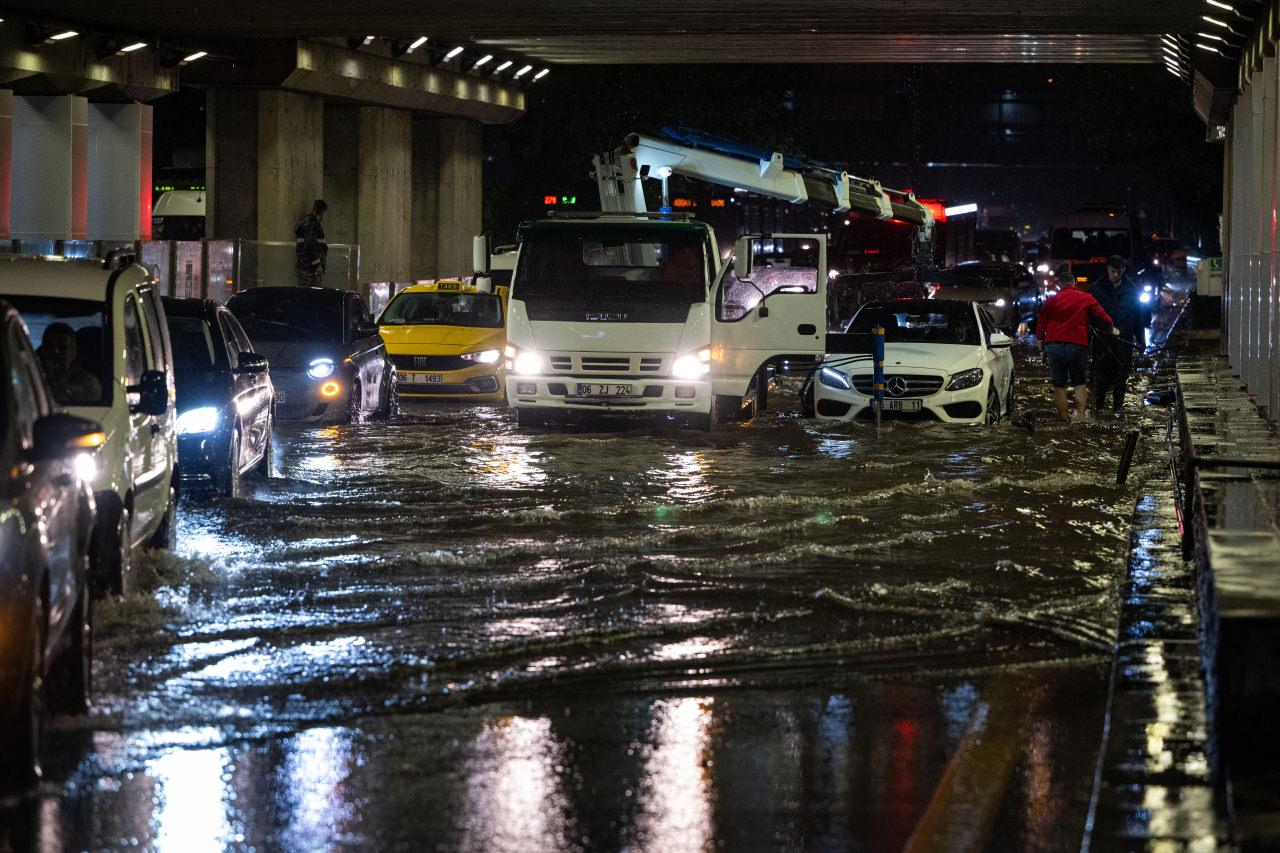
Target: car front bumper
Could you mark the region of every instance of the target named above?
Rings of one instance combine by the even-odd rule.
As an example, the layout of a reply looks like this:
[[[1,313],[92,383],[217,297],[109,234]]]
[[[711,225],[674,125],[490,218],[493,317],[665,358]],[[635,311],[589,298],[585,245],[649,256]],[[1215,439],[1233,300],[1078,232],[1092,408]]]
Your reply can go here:
[[[987,398],[991,377],[988,373],[977,386],[956,391],[941,390],[925,396],[896,398],[886,393],[885,400],[920,400],[921,406],[918,412],[885,411],[882,415],[889,417],[940,421],[946,423],[985,423]],[[862,417],[874,417],[871,395],[852,390],[837,389],[822,384],[819,377],[814,379],[816,417],[821,420],[844,421]],[[911,373],[926,374],[925,370],[913,369]]]
[[[313,379],[301,368],[278,370],[273,368],[270,373],[275,392],[275,417],[277,421],[318,422],[342,419],[346,412],[350,380],[342,369],[323,379]],[[327,396],[321,392],[327,383],[335,383],[338,387],[337,393],[332,396]]]
[[[223,428],[210,433],[181,435],[178,438],[178,456],[181,479],[184,484],[192,484],[212,482],[229,457],[230,434]]]
[[[457,370],[429,372],[397,368],[399,397],[404,400],[468,399],[482,401],[501,401],[505,399],[504,377],[501,365],[478,365]]]
[[[712,383],[706,380],[687,381],[665,378],[647,378],[639,379],[602,377],[554,376],[525,377],[510,374],[506,379],[506,399],[514,408],[543,408],[584,412],[644,414],[710,414],[714,395]],[[587,396],[579,393],[579,385],[606,386],[624,386],[630,393],[616,396]]]

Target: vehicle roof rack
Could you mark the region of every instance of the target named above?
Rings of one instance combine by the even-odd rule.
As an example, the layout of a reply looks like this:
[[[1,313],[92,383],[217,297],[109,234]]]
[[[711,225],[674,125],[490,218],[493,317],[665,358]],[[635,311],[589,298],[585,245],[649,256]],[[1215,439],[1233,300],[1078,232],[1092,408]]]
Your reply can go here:
[[[664,220],[675,221],[695,221],[695,215],[688,212],[641,212],[619,211],[560,211],[548,211],[548,218],[559,219],[596,219],[603,218]]]

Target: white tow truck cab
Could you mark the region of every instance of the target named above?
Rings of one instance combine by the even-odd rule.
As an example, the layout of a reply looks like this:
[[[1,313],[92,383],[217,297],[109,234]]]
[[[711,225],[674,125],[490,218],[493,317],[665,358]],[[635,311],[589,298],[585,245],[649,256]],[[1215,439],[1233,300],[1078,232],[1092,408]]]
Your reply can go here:
[[[884,219],[903,218],[928,228],[930,215],[908,192],[892,197],[876,182],[772,152],[678,128],[666,128],[662,138],[630,135],[622,147],[593,158],[603,210],[555,216],[520,226],[508,313],[507,398],[523,427],[570,413],[624,413],[674,417],[709,431],[722,419],[747,419],[766,404],[769,365],[790,360],[817,361],[827,349],[827,235],[788,233],[746,235],[735,242],[732,258],[722,264],[712,227],[666,209],[667,178],[674,174],[750,190],[796,203],[811,201],[837,211],[856,210]],[[644,177],[663,181],[664,212],[647,213],[642,184]]]

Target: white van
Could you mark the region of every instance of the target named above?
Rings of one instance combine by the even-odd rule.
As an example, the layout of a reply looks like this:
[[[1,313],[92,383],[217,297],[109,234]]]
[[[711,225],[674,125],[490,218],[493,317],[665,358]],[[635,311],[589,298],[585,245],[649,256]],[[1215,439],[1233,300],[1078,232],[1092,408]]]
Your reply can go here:
[[[169,548],[174,533],[176,494],[176,426],[174,378],[168,330],[159,293],[147,270],[128,259],[121,263],[77,259],[9,257],[0,259],[0,295],[20,311],[56,401],[64,410],[100,423],[107,438],[96,454],[97,470],[93,482],[98,512],[91,577],[96,592],[124,593],[129,587],[131,554],[135,544]]]
[[[152,210],[152,240],[199,240],[205,237],[206,205],[207,193],[203,190],[175,190],[162,193],[157,199]]]

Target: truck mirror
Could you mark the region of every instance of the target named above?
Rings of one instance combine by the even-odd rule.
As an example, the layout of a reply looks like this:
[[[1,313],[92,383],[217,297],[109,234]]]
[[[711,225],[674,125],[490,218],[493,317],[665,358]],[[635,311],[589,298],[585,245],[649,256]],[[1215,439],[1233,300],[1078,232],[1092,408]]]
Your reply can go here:
[[[476,275],[473,280],[477,293],[493,293],[493,282],[491,277],[487,275]]]
[[[487,274],[490,269],[490,248],[488,235],[480,234],[473,236],[472,248],[473,258],[473,271],[476,275]]]
[[[752,256],[753,242],[750,237],[742,237],[735,242],[734,255],[734,273],[737,278],[743,280],[749,280],[752,270]]]

